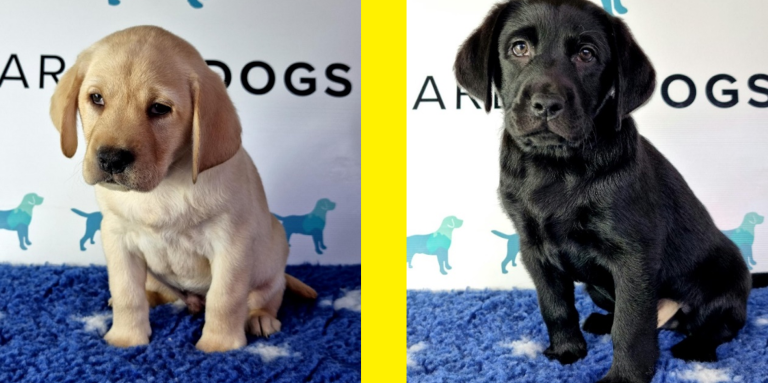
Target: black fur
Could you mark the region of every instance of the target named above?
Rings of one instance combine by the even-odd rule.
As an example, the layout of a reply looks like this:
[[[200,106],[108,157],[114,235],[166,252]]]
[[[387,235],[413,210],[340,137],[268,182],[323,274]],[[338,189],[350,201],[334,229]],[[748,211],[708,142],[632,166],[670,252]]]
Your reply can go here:
[[[656,330],[658,301],[664,297],[684,305],[675,318],[676,329],[689,335],[671,350],[674,356],[688,360],[712,361],[718,344],[731,340],[744,325],[751,278],[737,247],[717,229],[702,203],[697,199],[676,169],[638,132],[629,114],[649,99],[655,87],[655,71],[624,23],[596,6],[583,0],[513,0],[495,6],[480,27],[466,40],[456,58],[455,73],[459,84],[489,109],[494,88],[502,102],[505,120],[501,151],[500,199],[520,235],[521,257],[536,286],[542,316],[547,326],[551,343],[544,355],[569,364],[588,354],[574,303],[574,281],[584,281],[594,302],[611,314],[589,316],[584,330],[612,334],[614,353],[612,368],[600,382],[651,382],[659,353]],[[511,50],[520,41],[527,42],[531,56],[517,58]],[[561,110],[542,111],[540,99],[561,101]],[[585,46],[595,51],[593,61],[581,60],[579,54]]]

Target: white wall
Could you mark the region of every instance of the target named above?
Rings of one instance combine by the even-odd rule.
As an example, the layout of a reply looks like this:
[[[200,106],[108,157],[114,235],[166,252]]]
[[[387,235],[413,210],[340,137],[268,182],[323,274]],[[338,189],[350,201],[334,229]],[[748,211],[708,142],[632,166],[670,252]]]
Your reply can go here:
[[[633,114],[639,129],[680,171],[722,230],[738,228],[747,212],[768,214],[768,110],[747,104],[750,98],[764,103],[768,97],[750,90],[747,80],[755,74],[768,74],[768,51],[761,46],[768,36],[768,26],[765,22],[768,3],[758,0],[744,0],[736,2],[684,0],[622,0],[629,11],[622,16],[656,68],[658,85],[650,102]],[[516,267],[508,266],[509,274],[501,274],[501,262],[506,254],[506,241],[490,233],[492,229],[513,234],[514,228],[502,211],[496,192],[498,184],[498,162],[502,117],[498,110],[487,115],[474,107],[467,96],[462,98],[460,111],[456,104],[456,83],[451,69],[458,47],[481,22],[495,1],[470,1],[420,0],[408,2],[408,68],[407,91],[408,104],[407,235],[424,234],[436,231],[444,217],[452,215],[464,220],[464,225],[454,231],[449,257],[452,268],[446,277],[440,274],[435,256],[416,255],[408,275],[408,288],[489,288],[533,287],[521,263]],[[679,109],[669,106],[662,99],[659,87],[664,79],[673,74],[684,74],[693,80],[697,89],[696,99],[690,107]],[[720,82],[714,89],[715,96],[725,102],[730,97],[721,95],[722,89],[738,89],[739,102],[731,108],[717,108],[706,97],[706,84],[711,77],[723,73],[733,76],[737,83]],[[768,225],[767,221],[756,227],[753,251],[758,270],[768,271]],[[437,102],[421,103],[417,110],[413,108],[427,76],[433,76],[446,108],[442,111]],[[685,86],[678,81],[670,87],[670,97],[681,102],[687,95]],[[425,97],[435,98],[433,88],[428,85]],[[759,81],[758,85],[768,89],[768,81]]]
[[[239,112],[243,127],[243,143],[260,170],[272,211],[281,215],[299,215],[311,212],[317,200],[326,197],[336,203],[336,209],[328,213],[324,240],[329,249],[322,255],[315,254],[310,236],[293,236],[289,262],[360,263],[360,3],[353,0],[300,1],[202,0],[203,8],[194,8],[185,0],[122,0],[119,5],[110,5],[108,0],[34,1],[5,1],[0,8],[0,72],[7,66],[12,55],[16,54],[29,86],[25,88],[21,81],[5,79],[0,85],[0,211],[16,208],[25,194],[33,192],[45,198],[44,203],[34,209],[30,230],[31,247],[21,251],[15,231],[0,230],[0,262],[104,264],[100,235],[96,235],[96,245],[86,245],[87,251],[79,251],[79,240],[85,232],[85,219],[69,211],[72,207],[91,212],[98,210],[92,188],[84,183],[81,172],[82,148],[73,159],[66,159],[59,151],[59,137],[48,116],[49,101],[55,82],[48,76],[41,90],[39,79],[41,55],[58,55],[70,66],[79,52],[106,35],[129,26],[149,24],[163,27],[192,43],[205,59],[225,62],[233,74],[229,92]],[[250,61],[265,61],[275,72],[275,86],[265,95],[255,95],[246,91],[240,80],[241,70]],[[302,77],[315,78],[317,89],[312,95],[301,97],[288,92],[283,77],[286,69],[295,62],[307,62],[315,68],[312,74],[300,69],[293,74],[293,84],[303,90]],[[350,70],[333,72],[351,83],[351,93],[342,97],[333,97],[325,93],[327,87],[340,91],[344,86],[325,77],[326,68],[333,63],[346,64]],[[260,87],[266,83],[266,72],[257,68],[248,75],[251,86]],[[5,77],[19,77],[18,67],[13,61]],[[54,71],[59,65],[56,60],[48,60],[45,67]]]

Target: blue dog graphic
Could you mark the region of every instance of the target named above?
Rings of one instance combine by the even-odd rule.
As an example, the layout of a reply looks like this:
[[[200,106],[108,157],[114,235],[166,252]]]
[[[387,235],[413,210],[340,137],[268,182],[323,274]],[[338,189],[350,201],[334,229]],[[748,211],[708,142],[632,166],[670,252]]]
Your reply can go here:
[[[34,193],[29,193],[23,197],[21,204],[16,208],[12,210],[0,211],[0,228],[17,232],[20,246],[22,250],[27,250],[27,246],[31,245],[28,231],[31,221],[33,208],[43,203],[43,198]]]
[[[203,4],[198,0],[188,0],[188,3],[194,8],[198,9],[203,7]],[[109,4],[113,6],[116,6],[120,4],[120,0],[108,0]]]
[[[281,221],[286,231],[287,239],[290,246],[290,239],[292,234],[299,234],[310,235],[313,239],[315,250],[317,254],[323,254],[322,250],[328,249],[324,244],[323,233],[326,223],[326,212],[335,209],[336,204],[328,199],[324,198],[317,201],[315,208],[311,213],[304,215],[280,216],[273,213],[276,218]]]
[[[621,0],[608,0],[602,0],[603,7],[608,13],[612,15],[614,14],[612,8],[619,14],[623,14],[627,13],[628,10],[621,4]],[[613,8],[611,5],[611,1],[613,1]]]
[[[501,265],[502,273],[507,274],[508,272],[506,268],[506,265],[511,262],[513,267],[516,267],[517,265],[515,261],[518,254],[520,250],[519,238],[519,234],[505,234],[495,230],[490,231],[499,237],[507,239],[507,254]]]
[[[752,254],[752,247],[754,240],[754,235],[755,225],[764,223],[764,217],[754,212],[746,214],[742,223],[737,229],[721,231],[737,245],[742,254],[749,269],[752,270],[752,266],[756,264]]]
[[[86,229],[85,234],[80,241],[80,247],[81,251],[86,251],[85,244],[88,239],[91,244],[95,244],[94,237],[95,233],[100,230],[103,217],[102,213],[98,212],[90,213],[86,213],[77,209],[73,208],[71,210],[75,213],[83,217],[86,217]]]
[[[441,225],[437,231],[433,233],[424,235],[413,235],[407,237],[407,259],[408,267],[412,269],[412,258],[416,254],[436,255],[441,274],[447,275],[446,269],[452,269],[448,262],[448,251],[451,245],[453,230],[462,226],[463,221],[454,216],[450,216],[443,219]]]

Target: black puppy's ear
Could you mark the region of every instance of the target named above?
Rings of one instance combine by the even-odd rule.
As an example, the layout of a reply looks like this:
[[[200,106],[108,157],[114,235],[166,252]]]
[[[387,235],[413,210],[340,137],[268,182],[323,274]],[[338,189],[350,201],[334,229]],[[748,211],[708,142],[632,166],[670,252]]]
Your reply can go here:
[[[656,82],[655,71],[647,57],[634,39],[626,24],[618,18],[613,18],[612,24],[614,45],[614,54],[616,65],[615,90],[617,101],[617,129],[620,129],[620,121],[636,109],[649,100],[654,90]]]
[[[495,5],[491,10],[483,22],[465,41],[458,52],[454,65],[454,70],[457,81],[472,97],[484,101],[485,111],[489,112],[493,103],[492,81],[496,81],[496,86],[500,85],[499,59],[497,48],[501,21],[506,18],[509,13],[509,6],[517,1],[511,1]]]

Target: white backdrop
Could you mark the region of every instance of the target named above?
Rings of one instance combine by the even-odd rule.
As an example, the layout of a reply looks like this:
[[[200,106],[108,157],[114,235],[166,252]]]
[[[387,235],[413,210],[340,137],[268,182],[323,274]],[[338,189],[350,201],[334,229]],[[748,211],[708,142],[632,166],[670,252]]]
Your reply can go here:
[[[100,234],[96,234],[96,245],[85,244],[87,251],[81,251],[78,244],[86,229],[86,219],[70,211],[72,207],[88,212],[98,212],[93,190],[82,180],[83,141],[74,159],[66,159],[59,150],[59,137],[48,116],[49,100],[56,84],[50,75],[40,84],[41,56],[60,56],[69,68],[80,51],[112,32],[132,26],[149,24],[163,27],[192,43],[205,59],[223,62],[231,72],[230,94],[238,110],[243,128],[243,143],[260,170],[272,212],[283,216],[310,214],[318,200],[326,197],[337,204],[334,210],[328,212],[324,236],[327,249],[321,256],[315,253],[311,236],[294,234],[289,262],[360,263],[360,3],[352,0],[297,1],[203,0],[201,9],[197,1],[173,0],[71,0],[65,1],[1,1],[0,5],[0,70],[6,71],[0,78],[0,211],[15,209],[27,193],[35,193],[45,200],[34,208],[28,235],[33,245],[22,251],[15,231],[0,230],[0,262],[104,264]],[[265,61],[274,71],[274,87],[263,96],[249,93],[241,80],[241,71],[251,61]],[[297,69],[290,80],[298,90],[308,89],[302,78],[315,79],[316,89],[311,95],[299,96],[291,93],[283,80],[288,67],[297,62],[309,63],[315,70]],[[263,88],[268,81],[265,69],[256,68],[247,73],[247,83],[254,88]],[[56,71],[60,64],[55,58],[45,60],[45,71]],[[327,76],[326,69],[333,64],[344,64],[348,71],[337,69]],[[325,93],[327,88],[348,94],[338,97]],[[29,88],[20,80],[21,70]]]
[[[768,26],[765,22],[768,3],[758,0],[744,0],[736,2],[684,0],[622,0],[628,11],[622,15],[657,70],[657,88],[650,102],[633,114],[639,129],[678,169],[707,208],[721,231],[739,228],[748,212],[768,215],[768,109],[752,106],[749,101],[765,103],[768,99],[768,80],[757,80],[753,86],[767,90],[750,90],[749,79],[756,74],[768,74],[768,51],[760,45],[768,39]],[[450,271],[441,276],[435,256],[415,254],[407,276],[408,288],[440,289],[534,287],[521,263],[507,265],[508,274],[502,274],[501,264],[507,253],[507,240],[492,234],[492,229],[510,235],[516,231],[502,211],[496,192],[498,184],[498,162],[502,117],[498,110],[487,115],[473,105],[468,96],[462,96],[460,110],[457,104],[457,92],[452,67],[458,47],[482,21],[495,1],[414,0],[408,2],[407,156],[407,232],[408,236],[436,232],[445,217],[454,216],[462,220],[464,225],[454,230],[449,252]],[[697,94],[693,103],[685,108],[673,108],[662,99],[660,86],[665,79],[674,74],[686,75],[695,85]],[[768,271],[768,225],[767,221],[754,227],[753,252],[757,271]],[[707,82],[718,73],[735,77],[736,83],[717,82],[712,95],[723,103],[732,98],[722,90],[738,90],[738,102],[730,108],[716,107],[707,97]],[[414,109],[428,75],[432,77],[445,109],[436,101],[423,101]],[[678,102],[687,99],[688,91],[683,81],[674,81],[669,88],[669,97]],[[429,81],[422,99],[437,99],[434,85]]]

